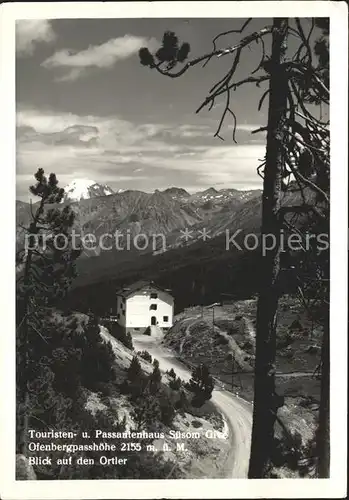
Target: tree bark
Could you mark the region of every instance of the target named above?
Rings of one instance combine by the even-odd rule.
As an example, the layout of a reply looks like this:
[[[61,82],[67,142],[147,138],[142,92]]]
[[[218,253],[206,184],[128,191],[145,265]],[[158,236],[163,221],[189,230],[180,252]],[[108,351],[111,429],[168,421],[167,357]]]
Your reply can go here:
[[[287,18],[275,18],[273,23],[272,50],[269,68],[270,74],[270,87],[267,135],[266,161],[264,175],[262,213],[261,268],[261,278],[257,312],[256,356],[255,365],[253,422],[251,452],[248,478],[265,478],[269,468],[274,436],[274,427],[277,408],[275,388],[276,328],[276,323],[278,300],[278,289],[277,281],[280,265],[280,225],[279,214],[284,156],[285,124],[287,107],[287,76],[282,65],[286,49],[288,22]],[[272,249],[263,252],[263,238],[267,235],[273,235],[266,239],[268,245],[274,237],[276,243]]]

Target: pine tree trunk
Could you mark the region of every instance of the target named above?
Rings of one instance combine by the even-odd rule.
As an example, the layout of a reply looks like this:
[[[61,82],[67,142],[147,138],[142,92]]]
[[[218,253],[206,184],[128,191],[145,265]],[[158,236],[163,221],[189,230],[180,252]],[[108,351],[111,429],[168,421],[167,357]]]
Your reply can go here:
[[[280,234],[279,210],[281,193],[282,173],[284,162],[283,144],[284,140],[284,123],[286,118],[287,98],[287,79],[282,64],[286,48],[288,23],[287,18],[275,18],[273,23],[272,50],[270,65],[270,86],[266,159],[264,174],[262,214],[262,243],[264,235],[274,235],[277,244],[263,256],[263,244],[262,244],[261,279],[257,311],[256,353],[255,368],[253,425],[251,451],[248,478],[262,478],[266,476],[270,465],[270,459],[273,442],[276,411],[275,384],[276,334],[276,320],[278,301],[277,281],[280,264],[280,252],[279,248]],[[272,238],[267,238],[269,244]]]
[[[318,476],[321,478],[330,478],[330,439],[329,408],[330,404],[329,400],[330,378],[329,334],[329,326],[327,321],[324,331],[321,354],[321,385],[320,398],[319,421],[317,434]]]

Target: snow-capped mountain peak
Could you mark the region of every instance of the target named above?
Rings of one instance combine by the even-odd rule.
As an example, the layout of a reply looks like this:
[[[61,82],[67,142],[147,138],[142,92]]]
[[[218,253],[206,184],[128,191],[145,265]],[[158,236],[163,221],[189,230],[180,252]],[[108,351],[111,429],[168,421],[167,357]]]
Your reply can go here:
[[[64,201],[79,201],[83,199],[87,199],[102,196],[107,196],[115,193],[109,186],[96,183],[94,180],[87,179],[81,178],[83,179],[75,179],[64,188],[65,193],[64,197]]]

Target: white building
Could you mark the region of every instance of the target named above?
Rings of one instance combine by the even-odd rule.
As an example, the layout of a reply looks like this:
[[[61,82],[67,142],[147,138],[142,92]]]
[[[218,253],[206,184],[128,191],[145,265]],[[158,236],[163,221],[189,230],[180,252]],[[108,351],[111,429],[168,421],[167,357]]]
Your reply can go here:
[[[132,333],[132,331],[144,331],[148,326],[157,325],[162,328],[168,328],[172,326],[173,322],[174,299],[167,289],[162,288],[149,281],[139,281],[131,285],[123,288],[117,291],[117,305],[116,314],[119,325]]]

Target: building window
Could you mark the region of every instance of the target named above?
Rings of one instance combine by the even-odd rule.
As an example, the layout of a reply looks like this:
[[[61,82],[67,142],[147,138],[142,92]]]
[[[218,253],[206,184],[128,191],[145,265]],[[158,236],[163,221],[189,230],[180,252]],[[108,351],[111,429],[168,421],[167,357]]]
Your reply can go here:
[[[125,312],[126,311],[122,310],[122,313],[125,317]]]
[[[120,313],[117,313],[117,319],[120,319]]]
[[[125,303],[125,297],[122,298],[122,303]]]
[[[150,306],[150,310],[157,310],[157,304],[151,304]]]
[[[169,320],[168,316],[163,316],[163,320],[164,322],[168,322],[168,318]]]
[[[150,296],[151,299],[157,299],[158,298],[158,294],[156,293],[151,293]]]

